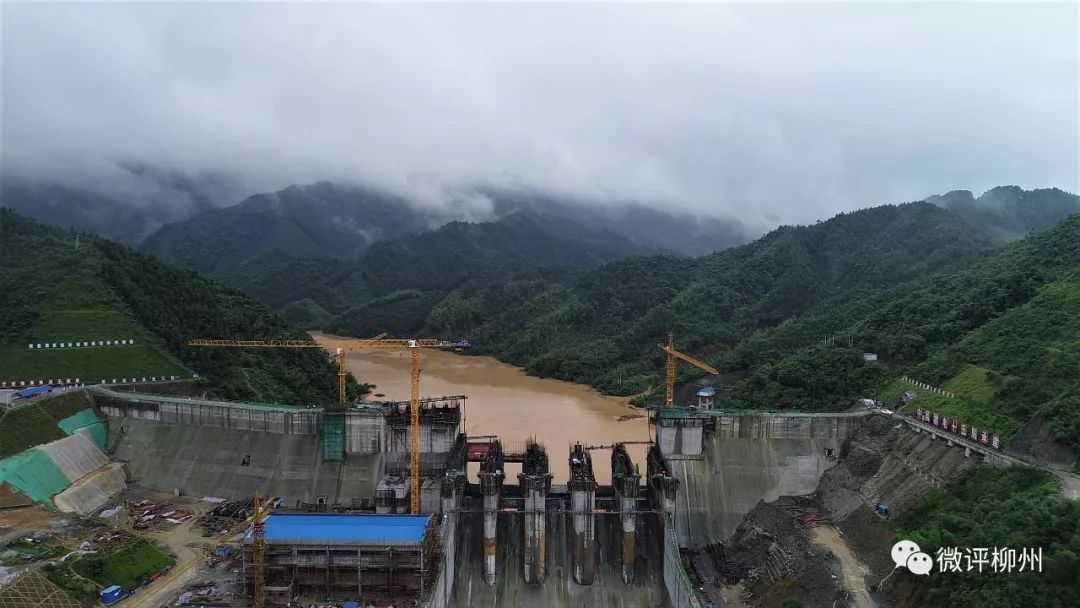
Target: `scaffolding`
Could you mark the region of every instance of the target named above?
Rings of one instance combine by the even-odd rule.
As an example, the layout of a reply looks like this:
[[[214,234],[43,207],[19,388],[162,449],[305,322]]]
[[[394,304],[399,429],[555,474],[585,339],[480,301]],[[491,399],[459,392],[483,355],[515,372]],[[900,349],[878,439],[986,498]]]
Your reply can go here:
[[[338,411],[326,410],[322,417],[321,439],[322,459],[327,462],[342,462],[345,457],[346,446],[345,435],[345,416],[344,411]]]
[[[267,542],[265,589],[269,606],[283,605],[299,597],[306,600],[335,602],[358,601],[380,605],[415,605],[434,587],[442,557],[441,524],[437,518],[432,518],[420,542],[413,543],[336,541],[311,542],[280,540]],[[248,594],[254,592],[255,576],[253,543],[245,547],[245,587]]]

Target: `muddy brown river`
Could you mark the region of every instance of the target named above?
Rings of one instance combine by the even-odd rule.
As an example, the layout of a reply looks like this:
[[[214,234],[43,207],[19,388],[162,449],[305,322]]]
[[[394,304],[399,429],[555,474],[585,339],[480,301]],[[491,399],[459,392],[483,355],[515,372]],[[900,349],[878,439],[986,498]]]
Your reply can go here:
[[[588,387],[564,381],[527,376],[521,369],[489,357],[459,355],[449,352],[425,349],[423,353],[421,396],[467,395],[464,418],[466,432],[470,435],[498,435],[509,449],[522,445],[531,437],[547,447],[555,483],[565,483],[567,475],[567,457],[569,448],[576,440],[588,445],[607,445],[619,441],[649,440],[647,420],[641,411],[630,407],[623,398],[605,396]],[[361,381],[375,384],[374,400],[406,400],[410,398],[409,373],[409,354],[404,348],[348,352],[347,365],[350,372]],[[593,452],[594,470],[598,483],[610,483],[610,451],[597,449]],[[634,460],[645,474],[645,445],[632,445],[628,448]],[[507,474],[515,483],[519,465],[507,465]],[[333,339],[330,335],[312,332],[314,339]],[[475,471],[470,469],[470,479],[475,482]]]

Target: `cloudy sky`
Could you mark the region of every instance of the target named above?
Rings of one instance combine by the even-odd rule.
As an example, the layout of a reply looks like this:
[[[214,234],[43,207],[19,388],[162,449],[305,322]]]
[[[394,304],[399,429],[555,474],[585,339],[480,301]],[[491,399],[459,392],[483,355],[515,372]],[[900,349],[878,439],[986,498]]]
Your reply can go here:
[[[846,209],[916,199],[955,188],[982,191],[999,183],[1078,190],[1078,7],[1073,3],[617,4],[116,4],[5,4],[2,8],[2,147],[7,173],[99,182],[118,163],[134,162],[191,172],[227,172],[259,191],[323,179],[365,180],[400,189],[474,183],[521,184],[603,198],[631,198],[755,222],[806,222]]]

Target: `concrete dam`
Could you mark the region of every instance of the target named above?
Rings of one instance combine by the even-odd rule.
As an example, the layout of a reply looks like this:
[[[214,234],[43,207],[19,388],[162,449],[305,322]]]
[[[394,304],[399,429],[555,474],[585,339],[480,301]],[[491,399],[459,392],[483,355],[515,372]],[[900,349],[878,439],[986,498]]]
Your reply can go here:
[[[760,500],[771,501],[783,495],[802,495],[814,491],[824,471],[833,465],[843,442],[852,435],[860,422],[870,412],[830,414],[781,413],[744,413],[676,408],[657,412],[657,445],[671,476],[680,483],[677,499],[671,506],[680,546],[697,547],[729,538],[742,519]]]
[[[450,606],[539,606],[702,607],[683,565],[679,549],[724,540],[758,500],[811,492],[863,415],[735,414],[673,407],[650,414],[657,433],[645,463],[633,462],[623,444],[604,446],[575,445],[561,454],[549,454],[545,446],[531,441],[516,452],[504,449],[500,438],[467,438],[461,431],[465,396],[424,399],[421,409],[421,506],[423,534],[394,548],[318,540],[271,546],[267,586],[271,600],[283,602],[296,595],[340,599],[371,596],[401,605]],[[279,512],[404,514],[409,510],[407,403],[371,404],[337,411],[156,396],[96,389],[92,395],[108,422],[107,452],[126,466],[130,482],[164,492],[238,499],[256,491],[281,498]],[[611,468],[611,486],[596,483],[599,467]],[[552,485],[552,472],[566,465],[566,485]],[[474,479],[468,479],[468,462],[480,467]],[[249,589],[253,574],[244,570]]]

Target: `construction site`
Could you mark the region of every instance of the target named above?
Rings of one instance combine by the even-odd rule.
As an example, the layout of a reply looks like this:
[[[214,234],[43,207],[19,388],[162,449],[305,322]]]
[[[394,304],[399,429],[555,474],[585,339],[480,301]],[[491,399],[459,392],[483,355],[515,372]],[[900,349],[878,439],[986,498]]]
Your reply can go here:
[[[732,413],[713,409],[714,390],[706,386],[690,393],[689,403],[677,403],[674,387],[675,365],[680,359],[715,374],[715,369],[674,349],[672,337],[660,347],[668,356],[666,404],[649,410],[649,439],[590,446],[584,439],[557,451],[533,437],[468,436],[464,430],[467,395],[424,397],[420,390],[421,341],[390,341],[380,337],[336,345],[343,383],[340,402],[319,408],[233,402],[95,387],[85,390],[94,421],[104,427],[100,443],[78,446],[95,454],[93,471],[82,471],[53,506],[85,515],[126,510],[134,528],[161,536],[180,529],[191,538],[177,544],[177,570],[126,601],[137,607],[149,598],[172,605],[232,606],[465,606],[469,605],[542,606],[700,607],[712,601],[692,556],[715,554],[715,544],[732,536],[745,516],[763,500],[813,492],[843,444],[874,412],[828,414]],[[400,402],[345,402],[343,352],[368,347],[406,348],[411,361],[412,399]],[[9,503],[42,496],[20,478],[8,475],[5,486]],[[202,342],[199,346],[314,348],[315,342]],[[630,450],[640,448],[646,462],[635,461]],[[119,483],[103,471],[121,470]],[[599,470],[610,483],[597,483]]]

